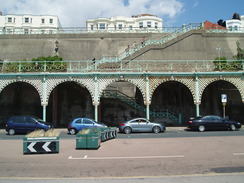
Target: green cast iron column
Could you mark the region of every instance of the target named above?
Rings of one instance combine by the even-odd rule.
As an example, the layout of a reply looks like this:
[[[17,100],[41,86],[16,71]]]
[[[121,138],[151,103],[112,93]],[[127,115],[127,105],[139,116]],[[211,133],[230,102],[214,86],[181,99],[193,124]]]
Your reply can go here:
[[[94,93],[94,103],[93,101],[94,109],[94,117],[95,121],[98,121],[98,107],[99,103],[98,98],[98,80],[97,82],[98,79],[96,74],[94,77],[95,92]]]
[[[150,119],[150,111],[149,104],[150,106],[149,93],[149,81],[148,74],[146,74],[146,117],[149,121]]]
[[[44,76],[42,80],[43,86],[43,103],[41,104],[43,107],[43,120],[46,121],[46,105],[47,107],[46,98],[47,98],[46,93],[47,88],[46,77]]]
[[[200,103],[199,98],[199,79],[197,74],[195,77],[195,92],[196,100],[195,104],[196,106],[196,116],[199,116],[200,115],[200,111],[199,107]]]

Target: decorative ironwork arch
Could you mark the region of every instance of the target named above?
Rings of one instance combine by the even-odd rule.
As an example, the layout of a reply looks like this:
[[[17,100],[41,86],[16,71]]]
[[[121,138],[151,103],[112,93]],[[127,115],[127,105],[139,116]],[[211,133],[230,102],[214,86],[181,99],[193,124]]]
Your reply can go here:
[[[99,100],[101,96],[103,91],[105,90],[107,86],[115,82],[120,81],[125,81],[135,85],[140,91],[142,94],[144,101],[146,100],[145,86],[145,78],[143,77],[125,77],[127,78],[121,77],[116,78],[112,77],[114,78],[110,77],[106,77],[108,78],[104,78],[100,79],[99,85],[100,83],[99,94]],[[103,82],[100,81],[103,80]]]
[[[150,92],[150,101],[151,101],[153,94],[158,86],[164,83],[171,81],[179,82],[180,83],[187,87],[191,93],[193,98],[193,102],[194,100],[196,103],[195,87],[194,79],[192,77],[190,78],[185,78],[173,77],[173,78],[169,76],[170,77],[156,77],[159,79],[154,80],[154,84],[151,85]]]
[[[51,94],[52,91],[59,85],[66,82],[75,82],[77,84],[81,86],[84,86],[89,92],[93,100],[94,98],[94,91],[90,85],[86,84],[87,83],[93,83],[86,80],[88,79],[87,78],[83,79],[85,78],[76,78],[71,77],[67,78],[52,78],[47,80],[47,84],[48,86],[46,96],[46,102],[48,105],[49,98]],[[89,78],[88,80],[92,80],[92,78]],[[52,81],[57,80],[54,82]]]
[[[202,84],[201,83],[201,87],[199,87],[200,91],[199,89],[199,98],[201,99],[200,101],[202,100],[202,96],[205,89],[211,84],[217,81],[222,81],[220,80],[228,82],[234,85],[238,90],[241,96],[242,100],[243,103],[244,101],[244,97],[243,88],[242,90],[243,86],[241,85],[241,81],[238,81],[242,79],[235,78],[231,77],[233,78],[207,78],[205,77],[200,79]]]
[[[42,95],[43,97],[42,93],[42,89],[41,86],[42,86],[40,78],[30,79],[18,78],[14,80],[10,79],[2,79],[1,82],[0,89],[0,93],[2,92],[4,88],[5,88],[11,84],[21,82],[29,84],[33,87],[35,88],[39,95],[40,99],[41,102],[43,100]]]

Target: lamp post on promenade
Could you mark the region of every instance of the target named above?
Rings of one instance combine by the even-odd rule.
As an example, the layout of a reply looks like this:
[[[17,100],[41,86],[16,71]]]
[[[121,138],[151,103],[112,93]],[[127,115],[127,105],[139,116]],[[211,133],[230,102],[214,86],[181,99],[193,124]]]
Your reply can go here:
[[[220,61],[220,54],[221,48],[218,44],[218,47],[216,47],[216,51],[218,52],[218,58]]]

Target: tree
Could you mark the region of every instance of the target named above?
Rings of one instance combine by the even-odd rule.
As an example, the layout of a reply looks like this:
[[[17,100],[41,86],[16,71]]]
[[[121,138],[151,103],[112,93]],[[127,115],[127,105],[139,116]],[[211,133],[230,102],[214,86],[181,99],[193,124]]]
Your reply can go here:
[[[244,50],[240,48],[240,42],[238,41],[236,42],[237,48],[237,55],[233,56],[235,58],[233,59],[240,60],[244,60]]]

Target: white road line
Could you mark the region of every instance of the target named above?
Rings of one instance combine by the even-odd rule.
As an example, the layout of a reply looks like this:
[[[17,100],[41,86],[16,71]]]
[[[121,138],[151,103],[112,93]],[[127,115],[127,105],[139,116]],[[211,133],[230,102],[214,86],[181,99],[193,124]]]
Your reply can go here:
[[[233,153],[234,156],[244,155],[244,153]]]
[[[82,158],[77,157],[73,157],[71,156],[67,159],[76,160],[85,160],[83,159],[92,160],[105,160],[120,159],[149,159],[164,158],[182,158],[186,157],[183,155],[167,156],[143,156],[127,157],[89,157],[89,159],[87,155]]]

